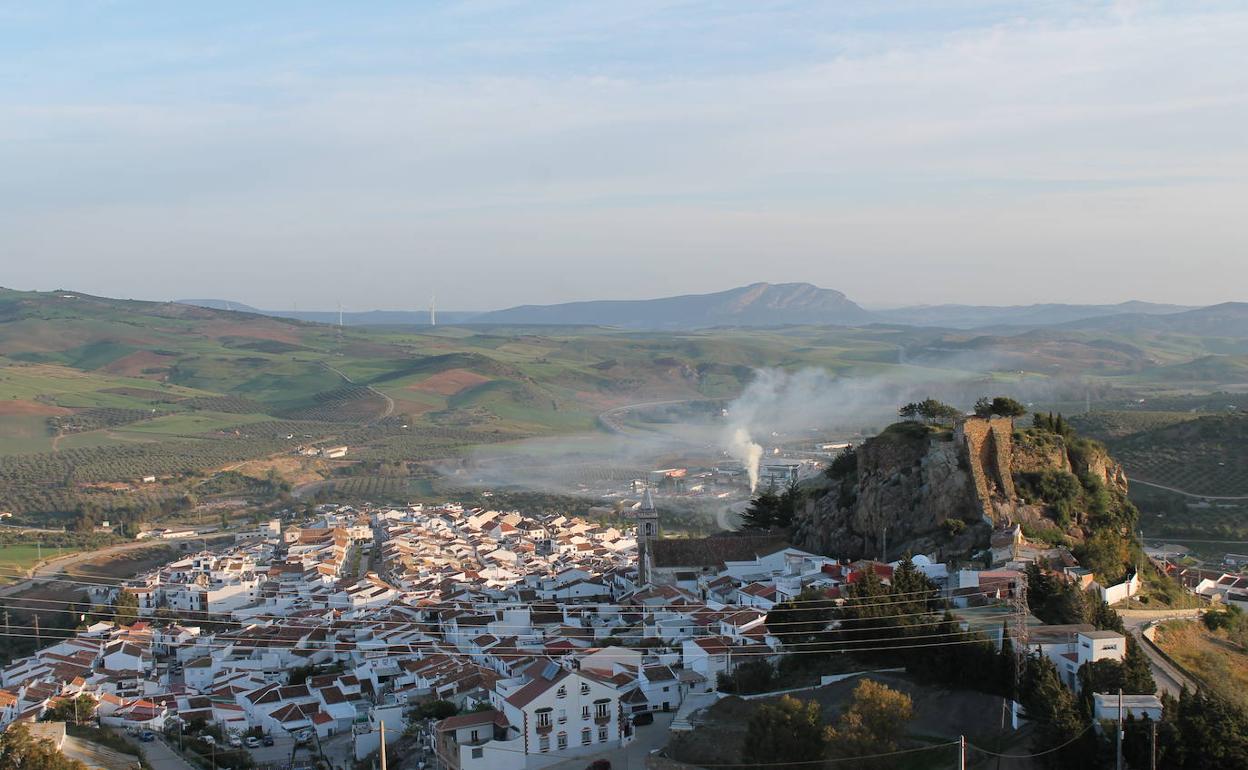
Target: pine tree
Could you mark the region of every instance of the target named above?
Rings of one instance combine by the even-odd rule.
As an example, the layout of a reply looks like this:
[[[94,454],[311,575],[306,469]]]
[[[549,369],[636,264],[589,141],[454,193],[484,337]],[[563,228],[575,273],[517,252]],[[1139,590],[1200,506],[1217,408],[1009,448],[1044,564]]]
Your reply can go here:
[[[1128,636],[1126,641],[1127,647],[1123,662],[1123,689],[1126,694],[1154,694],[1157,689],[1151,670],[1151,665],[1140,643],[1132,637]]]

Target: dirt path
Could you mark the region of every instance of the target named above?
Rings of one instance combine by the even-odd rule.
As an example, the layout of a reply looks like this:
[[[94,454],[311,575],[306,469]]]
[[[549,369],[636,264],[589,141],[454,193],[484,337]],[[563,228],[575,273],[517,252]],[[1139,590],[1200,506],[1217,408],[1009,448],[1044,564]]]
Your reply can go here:
[[[392,398],[368,384],[366,387],[369,391],[382,398],[386,404],[386,408],[384,412],[374,420],[384,419],[392,415],[395,408],[395,404]],[[322,365],[339,376],[346,382],[353,385],[357,384],[348,376],[343,372],[327,362],[321,361]]]
[[[0,588],[0,596],[10,596],[24,591],[65,573],[71,567],[85,562],[169,543],[165,541],[143,540],[108,547],[103,549],[84,551],[44,560],[32,570],[30,576],[24,579]]]

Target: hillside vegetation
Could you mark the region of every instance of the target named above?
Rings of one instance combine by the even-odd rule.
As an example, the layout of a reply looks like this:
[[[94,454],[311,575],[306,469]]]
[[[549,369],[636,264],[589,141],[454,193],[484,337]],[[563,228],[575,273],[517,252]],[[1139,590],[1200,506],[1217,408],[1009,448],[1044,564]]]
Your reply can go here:
[[[1248,413],[1237,411],[1219,414],[1177,413],[1161,412],[1113,413],[1108,417],[1089,416],[1075,423],[1103,434],[1106,442],[1133,478],[1174,488],[1198,496],[1248,496]]]
[[[738,395],[760,367],[819,367],[846,378],[877,377],[874,397],[884,400],[930,384],[940,396],[960,402],[983,382],[1032,390],[1041,383],[1048,399],[1072,401],[1091,395],[1118,403],[1137,393],[1155,396],[1139,379],[1151,367],[1177,365],[1219,353],[1227,341],[1147,332],[980,334],[889,326],[844,327],[802,326],[651,332],[576,326],[340,327],[190,305],[107,299],[70,291],[38,292],[0,291],[0,508],[35,521],[88,523],[105,517],[122,520],[180,508],[234,490],[288,492],[290,484],[266,478],[272,472],[301,479],[350,476],[339,488],[396,496],[427,487],[432,462],[456,458],[473,447],[524,438],[597,431],[601,413],[618,406],[661,400],[717,401]],[[785,295],[749,294],[750,313],[764,313],[771,300],[793,307],[840,302],[836,296],[795,290]],[[343,461],[300,460],[292,470],[295,450],[342,444],[351,448]],[[244,465],[262,484],[209,484],[216,475]],[[1101,375],[1096,381],[1069,380],[1061,372],[1085,366]],[[979,360],[985,373],[967,374],[967,354]],[[846,423],[878,417],[849,409]],[[390,464],[385,475],[371,471],[376,463]]]

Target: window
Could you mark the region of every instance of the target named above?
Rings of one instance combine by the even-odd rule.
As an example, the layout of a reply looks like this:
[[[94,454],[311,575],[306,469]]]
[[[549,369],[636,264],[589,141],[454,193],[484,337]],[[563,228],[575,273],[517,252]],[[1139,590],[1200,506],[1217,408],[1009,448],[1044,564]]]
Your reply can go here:
[[[549,736],[544,735],[539,737],[539,750],[544,753],[549,752],[550,745],[549,740]]]
[[[470,742],[475,743],[479,741],[479,732],[476,728],[471,731]]]
[[[609,717],[609,700],[601,700],[595,702],[595,719],[601,720]]]
[[[561,708],[557,713],[557,721],[561,724],[566,723],[567,719],[567,714],[566,710]]]
[[[591,731],[589,728],[583,728],[581,734],[581,739],[582,745],[588,745],[592,742]]]
[[[567,694],[566,687],[562,686],[557,690],[556,697],[560,699],[565,698]]]
[[[537,726],[540,728],[549,728],[551,725],[551,709],[547,708],[536,711],[537,721]]]
[[[471,753],[472,759],[478,759],[483,758],[483,748],[473,748]]]
[[[606,742],[608,739],[608,729],[605,725],[598,728],[598,738],[599,742]]]
[[[580,689],[580,693],[583,695],[587,695],[590,691],[590,687],[588,683],[582,682]]]
[[[559,732],[557,736],[557,748],[562,751],[568,747],[568,737],[566,732]]]
[[[586,720],[590,719],[590,706],[585,704],[582,708],[582,712],[581,716],[582,720]]]

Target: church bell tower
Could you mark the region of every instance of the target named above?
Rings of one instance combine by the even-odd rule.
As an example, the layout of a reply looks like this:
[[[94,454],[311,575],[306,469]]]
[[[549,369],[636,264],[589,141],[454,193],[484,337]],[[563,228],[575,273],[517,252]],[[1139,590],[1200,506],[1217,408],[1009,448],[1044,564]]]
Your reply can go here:
[[[639,580],[643,585],[649,582],[650,576],[650,544],[660,536],[660,523],[657,509],[654,503],[650,489],[646,488],[642,500],[633,517],[636,522],[636,536],[638,555]]]

